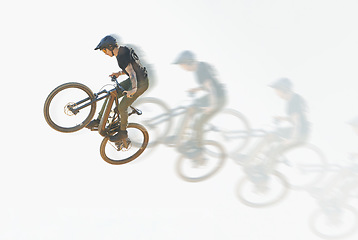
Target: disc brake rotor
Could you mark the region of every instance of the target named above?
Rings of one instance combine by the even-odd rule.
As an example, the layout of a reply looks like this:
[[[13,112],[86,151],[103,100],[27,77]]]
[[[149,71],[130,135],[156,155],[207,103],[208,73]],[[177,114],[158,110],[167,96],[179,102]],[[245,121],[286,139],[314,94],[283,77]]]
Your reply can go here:
[[[71,102],[70,102],[69,103],[65,105],[64,109],[64,113],[69,116],[73,116],[75,114],[69,109],[75,107],[76,105],[75,103]]]

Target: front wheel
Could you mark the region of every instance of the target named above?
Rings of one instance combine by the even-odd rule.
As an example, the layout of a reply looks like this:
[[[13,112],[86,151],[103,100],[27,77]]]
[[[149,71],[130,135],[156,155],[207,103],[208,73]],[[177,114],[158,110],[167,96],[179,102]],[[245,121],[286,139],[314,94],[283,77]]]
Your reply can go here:
[[[148,144],[149,139],[149,135],[146,129],[142,125],[135,123],[129,123],[127,129],[128,133],[128,137],[125,141],[115,142],[110,142],[109,137],[105,137],[102,142],[100,146],[100,153],[102,158],[107,162],[111,164],[118,165],[127,163],[132,161],[141,155],[146,148]]]
[[[82,84],[78,83],[71,82],[59,86],[52,91],[48,96],[45,102],[44,107],[44,116],[49,126],[58,131],[63,132],[74,132],[79,130],[86,126],[91,120],[95,114],[96,106],[96,102],[90,103],[94,98],[93,92],[86,86]],[[85,106],[83,105],[88,104],[87,106],[79,110],[75,110],[80,106]]]

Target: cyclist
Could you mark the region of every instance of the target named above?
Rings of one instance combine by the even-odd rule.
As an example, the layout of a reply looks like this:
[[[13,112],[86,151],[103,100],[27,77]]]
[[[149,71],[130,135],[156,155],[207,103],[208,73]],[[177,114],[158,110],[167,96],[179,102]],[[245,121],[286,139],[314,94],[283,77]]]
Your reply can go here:
[[[194,140],[196,144],[198,150],[201,150],[203,137],[203,132],[204,124],[206,123],[220,111],[226,102],[226,94],[222,84],[220,84],[215,75],[214,69],[207,63],[198,61],[195,56],[191,51],[183,51],[178,57],[174,63],[179,65],[183,69],[194,73],[199,87],[187,90],[190,93],[195,93],[201,91],[207,93],[202,97],[195,100],[194,105],[196,106],[200,106],[203,112],[198,118],[195,122],[194,127]]]
[[[256,147],[248,155],[239,153],[235,156],[239,164],[248,159],[250,159],[267,146],[271,147],[265,153],[267,158],[274,161],[279,154],[289,149],[300,145],[306,142],[310,132],[310,125],[306,115],[307,107],[305,100],[298,94],[292,90],[292,82],[287,78],[280,78],[270,85],[275,91],[276,94],[286,102],[286,116],[274,116],[275,123],[279,126],[279,123],[289,123],[290,126],[284,127],[278,127],[274,132],[270,132],[265,135],[262,141],[259,142]],[[278,141],[281,143],[277,146],[272,148],[273,146],[269,144]]]
[[[307,106],[305,101],[299,94],[295,93],[292,89],[292,82],[287,78],[280,78],[270,85],[275,91],[277,95],[285,101],[286,101],[286,116],[275,116],[274,119],[276,123],[282,122],[286,122],[291,125],[288,127],[278,128],[274,135],[283,139],[279,147],[273,151],[273,155],[270,157],[274,157],[278,154],[288,149],[299,145],[307,141],[310,131],[310,124],[307,118]]]
[[[115,38],[110,35],[106,35],[100,42],[94,50],[102,50],[107,56],[116,58],[118,65],[122,70],[111,74],[110,77],[118,77],[122,75],[127,75],[129,78],[121,82],[120,85],[127,90],[117,97],[123,97],[118,107],[118,111],[120,115],[120,128],[118,129],[118,133],[110,137],[110,141],[115,142],[128,138],[127,130],[126,130],[128,122],[128,115],[127,108],[141,95],[148,89],[148,75],[145,67],[143,67],[137,55],[132,48],[129,48],[125,46],[119,46]],[[98,118],[89,123],[87,128],[91,129],[98,126],[106,104],[102,104],[104,105],[99,113]]]

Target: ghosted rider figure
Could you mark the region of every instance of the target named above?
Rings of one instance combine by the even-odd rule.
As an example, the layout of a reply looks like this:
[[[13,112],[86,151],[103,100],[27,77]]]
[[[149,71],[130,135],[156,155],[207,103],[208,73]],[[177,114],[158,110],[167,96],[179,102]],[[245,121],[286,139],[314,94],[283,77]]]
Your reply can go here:
[[[120,116],[120,129],[118,129],[118,133],[110,137],[109,141],[116,142],[128,138],[128,134],[126,129],[128,124],[128,107],[133,104],[134,101],[148,89],[148,78],[146,68],[142,66],[138,57],[134,50],[125,46],[118,46],[116,39],[112,36],[108,35],[103,38],[94,50],[102,50],[107,56],[116,58],[118,65],[122,70],[111,74],[110,77],[118,77],[122,75],[126,75],[130,77],[119,84],[127,91],[125,91],[117,97],[123,97],[119,104],[118,109]],[[90,122],[87,128],[98,127],[99,123],[104,111],[106,103],[103,106],[99,113],[98,118]]]
[[[204,96],[195,100],[194,105],[200,107],[203,111],[199,115],[194,125],[194,138],[195,144],[200,153],[202,146],[204,125],[212,118],[222,109],[226,102],[226,94],[225,90],[223,86],[217,79],[213,67],[207,63],[203,62],[197,60],[194,54],[190,51],[183,51],[178,57],[174,63],[179,65],[182,69],[194,73],[199,86],[188,90],[189,93],[204,92]]]
[[[286,103],[286,116],[275,116],[274,119],[276,123],[283,122],[287,122],[291,125],[288,127],[278,128],[276,132],[276,136],[282,139],[280,146],[273,150],[270,155],[271,159],[275,159],[279,154],[290,149],[298,146],[306,142],[310,134],[311,128],[310,123],[307,118],[307,105],[305,100],[299,94],[295,93],[292,89],[292,82],[287,78],[280,78],[270,85],[274,90],[277,96],[284,100]],[[271,137],[269,133],[268,140]]]

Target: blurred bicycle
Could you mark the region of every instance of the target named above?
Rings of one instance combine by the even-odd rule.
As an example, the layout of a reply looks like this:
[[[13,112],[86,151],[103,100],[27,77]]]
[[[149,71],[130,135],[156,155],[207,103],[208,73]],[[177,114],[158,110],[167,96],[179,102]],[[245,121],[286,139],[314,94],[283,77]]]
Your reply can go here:
[[[201,181],[215,174],[222,166],[227,156],[227,152],[235,152],[239,151],[245,147],[249,140],[249,134],[250,128],[246,119],[240,112],[232,109],[223,109],[204,126],[204,136],[202,149],[198,149],[196,145],[195,132],[195,118],[201,115],[202,110],[202,106],[195,104],[195,101],[190,100],[190,104],[179,106],[171,110],[164,101],[156,98],[144,98],[138,100],[134,105],[145,112],[141,118],[135,119],[145,125],[151,137],[151,141],[147,147],[155,147],[161,144],[171,147],[175,147],[181,155],[178,159],[177,164],[177,171],[180,177],[187,181]],[[181,116],[182,119],[174,135],[168,135],[172,130],[174,120]],[[201,159],[197,161],[193,160],[198,157]],[[191,100],[195,95],[190,95]]]
[[[356,159],[351,159],[350,163],[346,165],[329,165],[327,172],[333,173],[333,176],[323,183],[324,184],[315,185],[307,191],[316,199],[318,207],[311,215],[309,219],[309,225],[312,232],[319,237],[326,239],[335,239],[347,237],[354,234],[358,228],[358,211],[352,204],[350,201],[358,199],[358,163]]]
[[[325,172],[326,165],[326,160],[322,152],[315,146],[309,143],[298,143],[282,149],[282,143],[284,139],[279,132],[279,126],[276,124],[271,131],[260,129],[251,129],[251,138],[265,138],[265,141],[261,141],[246,155],[239,153],[233,159],[242,167],[245,174],[239,182],[236,188],[236,192],[239,199],[243,204],[253,207],[265,207],[276,203],[283,199],[287,194],[289,188],[294,189],[304,189],[322,178]],[[312,169],[317,169],[320,171],[312,171]]]

